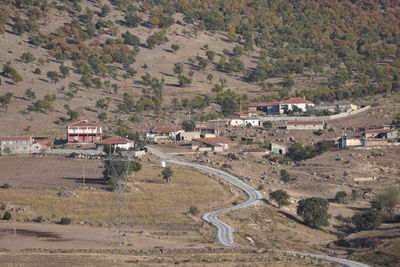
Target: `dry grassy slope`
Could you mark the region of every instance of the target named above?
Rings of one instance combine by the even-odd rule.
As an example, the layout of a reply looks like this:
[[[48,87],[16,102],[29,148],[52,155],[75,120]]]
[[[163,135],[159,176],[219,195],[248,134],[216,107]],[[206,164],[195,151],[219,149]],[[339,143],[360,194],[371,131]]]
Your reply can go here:
[[[168,106],[173,98],[191,98],[200,94],[212,95],[211,90],[212,86],[205,77],[211,72],[214,77],[213,82],[218,83],[219,78],[225,78],[227,82],[227,87],[237,92],[249,94],[250,99],[263,93],[257,85],[248,83],[242,80],[241,76],[234,73],[229,74],[216,71],[214,64],[209,64],[205,70],[201,71],[195,70],[192,85],[186,88],[177,87],[177,77],[173,73],[173,65],[177,62],[183,62],[186,74],[190,69],[188,59],[198,56],[205,57],[205,50],[201,48],[208,43],[210,49],[220,55],[225,48],[231,51],[235,44],[226,42],[224,34],[218,33],[213,35],[208,32],[202,31],[196,32],[191,26],[175,24],[167,30],[169,42],[151,50],[142,47],[133,66],[138,72],[134,78],[125,80],[120,76],[115,80],[110,78],[111,82],[119,84],[122,88],[117,95],[112,94],[104,89],[82,88],[72,100],[68,100],[65,96],[69,83],[79,83],[80,75],[73,73],[71,68],[71,76],[53,85],[47,81],[46,72],[58,69],[60,64],[54,61],[46,49],[33,47],[27,43],[28,38],[26,34],[19,36],[12,34],[10,25],[7,25],[7,31],[0,36],[0,66],[10,61],[23,77],[24,81],[16,85],[6,78],[2,77],[3,83],[0,87],[0,94],[7,92],[12,92],[14,96],[7,112],[0,112],[0,135],[10,135],[27,133],[52,136],[63,136],[64,128],[53,124],[60,117],[66,117],[66,111],[63,106],[67,104],[73,109],[79,111],[81,117],[97,121],[97,113],[84,108],[95,109],[95,103],[99,98],[110,97],[112,101],[109,111],[109,119],[113,121],[121,117],[114,112],[124,92],[129,92],[138,97],[142,94],[142,87],[137,83],[142,75],[147,72],[154,76],[165,78],[164,94],[165,98],[164,105]],[[26,108],[31,102],[22,98],[26,89],[33,89],[39,99],[48,94],[56,94],[57,98],[54,112],[47,114],[35,112],[26,113]],[[72,19],[69,13],[52,10],[47,18],[43,19],[40,24],[40,31],[47,34],[52,32]],[[128,30],[139,37],[144,44],[146,37],[158,30],[143,27],[129,28],[118,24],[120,34]],[[32,52],[36,58],[43,58],[48,61],[40,67],[37,61],[27,64],[18,60],[21,55],[26,52]],[[254,67],[257,60],[258,50],[244,54],[241,59],[247,67]],[[305,75],[296,79],[296,90],[313,86],[314,81]],[[123,20],[123,12],[114,9],[105,19],[110,19],[115,21]],[[98,11],[98,7],[89,2],[83,2],[83,7]],[[170,51],[170,46],[175,43],[180,46],[179,51],[175,54]],[[39,66],[42,71],[42,75],[36,75],[31,72]],[[104,40],[110,36],[101,34],[97,39]],[[144,119],[143,124],[147,127],[151,124],[148,120]],[[171,116],[182,119],[179,112]],[[72,68],[71,62],[67,61],[65,65]],[[181,15],[177,14],[176,19],[182,21]],[[274,83],[278,82],[280,78],[269,81]],[[147,63],[147,70],[141,67]],[[218,61],[220,57],[216,56],[214,62]],[[141,128],[140,124],[134,126]],[[121,69],[120,74],[124,73]]]

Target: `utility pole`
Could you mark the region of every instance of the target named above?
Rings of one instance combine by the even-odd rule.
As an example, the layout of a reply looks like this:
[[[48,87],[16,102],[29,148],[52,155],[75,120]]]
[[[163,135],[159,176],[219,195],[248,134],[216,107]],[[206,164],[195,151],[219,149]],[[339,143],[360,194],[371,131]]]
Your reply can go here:
[[[83,185],[85,188],[85,163],[83,160]]]

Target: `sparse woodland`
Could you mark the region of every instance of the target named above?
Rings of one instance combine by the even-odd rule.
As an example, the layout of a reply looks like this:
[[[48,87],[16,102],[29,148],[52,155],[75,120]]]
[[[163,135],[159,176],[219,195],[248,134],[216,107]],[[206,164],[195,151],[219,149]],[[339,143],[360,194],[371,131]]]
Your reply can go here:
[[[13,34],[26,48],[20,55],[12,54],[13,60],[3,60],[1,96],[12,93],[15,97],[1,106],[9,107],[17,100],[16,87],[29,85],[28,80],[46,80],[53,93],[40,93],[41,88],[26,88],[42,98],[26,105],[26,112],[52,112],[59,101],[75,102],[69,109],[60,112],[76,112],[72,119],[78,114],[87,117],[88,110],[95,110],[95,118],[104,121],[116,117],[125,118],[117,124],[126,127],[127,120],[134,112],[159,115],[191,109],[196,119],[207,119],[230,115],[249,101],[271,101],[293,96],[304,96],[315,102],[345,99],[361,100],[367,96],[397,94],[400,90],[400,36],[400,8],[395,0],[379,1],[348,1],[226,0],[218,1],[180,0],[172,1],[94,0],[90,1],[76,0],[53,1],[41,0],[7,0],[0,3],[0,30],[3,34]],[[218,41],[218,49],[206,43],[197,51],[192,51],[192,56],[182,59],[183,43],[175,41],[174,37],[179,35],[185,37],[189,43],[201,33],[205,33]],[[151,66],[153,51],[161,46],[165,47],[161,52],[176,59],[169,69],[154,70]],[[82,93],[89,90],[98,90],[108,104],[88,106]],[[57,21],[58,15],[65,19],[55,27],[48,26]],[[147,58],[144,64],[137,64],[137,58],[143,55]],[[48,71],[41,70],[51,63],[53,67]],[[245,86],[233,89],[235,82]],[[31,78],[25,77],[26,71],[30,71]],[[154,60],[160,56],[160,51],[155,53]],[[181,27],[181,33],[171,29]],[[37,56],[39,49],[45,56]]]

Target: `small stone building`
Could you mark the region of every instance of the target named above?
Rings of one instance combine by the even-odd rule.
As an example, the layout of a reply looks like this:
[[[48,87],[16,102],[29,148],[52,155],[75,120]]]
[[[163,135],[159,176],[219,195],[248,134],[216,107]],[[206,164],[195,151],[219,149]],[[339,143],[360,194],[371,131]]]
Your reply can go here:
[[[285,155],[287,152],[287,146],[285,145],[280,144],[271,142],[271,152],[278,154]]]
[[[197,138],[192,140],[192,150],[203,152],[206,151],[218,152],[222,152],[228,150],[229,146],[232,142],[231,140],[225,138],[219,137],[215,137],[217,138]]]

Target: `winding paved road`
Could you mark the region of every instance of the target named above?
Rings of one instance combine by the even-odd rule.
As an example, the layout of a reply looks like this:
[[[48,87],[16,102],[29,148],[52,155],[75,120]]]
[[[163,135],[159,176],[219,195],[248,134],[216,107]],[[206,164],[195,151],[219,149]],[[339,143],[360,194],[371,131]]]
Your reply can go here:
[[[152,147],[147,147],[148,151],[158,156],[167,162],[185,166],[197,169],[216,175],[220,177],[241,189],[248,195],[249,199],[244,202],[234,206],[205,214],[202,218],[213,225],[217,228],[217,233],[216,237],[219,242],[226,246],[239,246],[239,244],[233,241],[233,236],[234,228],[219,219],[218,216],[224,213],[253,205],[264,198],[262,194],[257,190],[242,181],[233,175],[227,173],[210,167],[183,161],[174,158],[170,155],[162,152]],[[276,252],[282,252],[287,254],[308,256],[321,259],[340,264],[344,266],[353,267],[369,267],[368,265],[344,259],[332,257],[329,256],[291,251],[282,251],[280,250]]]

